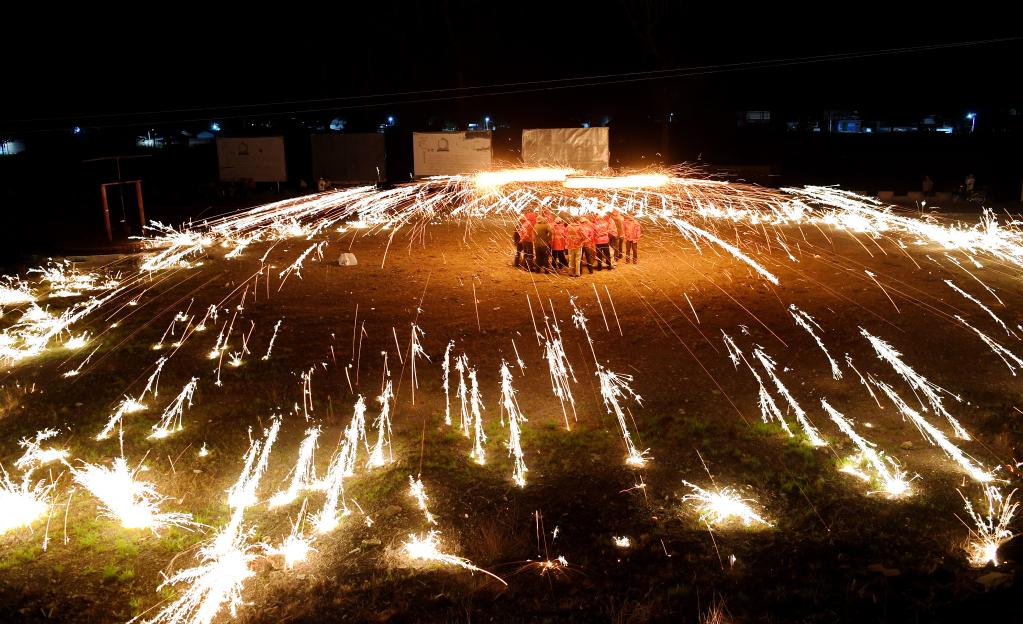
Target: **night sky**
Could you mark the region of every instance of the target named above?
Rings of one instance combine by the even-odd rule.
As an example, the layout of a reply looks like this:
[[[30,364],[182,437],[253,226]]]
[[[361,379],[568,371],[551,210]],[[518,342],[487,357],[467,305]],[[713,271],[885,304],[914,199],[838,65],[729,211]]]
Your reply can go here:
[[[470,118],[482,111],[495,117],[558,114],[552,110],[614,111],[628,108],[650,112],[777,108],[812,111],[823,108],[903,110],[1023,106],[1018,66],[1023,53],[1022,41],[832,62],[706,73],[682,78],[445,100],[459,93],[450,91],[360,99],[311,100],[706,66],[1013,37],[1022,33],[1018,20],[975,4],[940,9],[937,4],[905,9],[862,4],[794,9],[775,3],[651,2],[588,3],[571,7],[556,3],[379,2],[356,6],[343,3],[314,10],[257,9],[255,4],[236,13],[185,11],[133,16],[66,15],[26,18],[19,27],[6,28],[2,130],[17,131],[180,122],[220,117],[347,110],[355,114],[380,115],[392,110]],[[519,90],[521,86],[477,90],[475,94]]]

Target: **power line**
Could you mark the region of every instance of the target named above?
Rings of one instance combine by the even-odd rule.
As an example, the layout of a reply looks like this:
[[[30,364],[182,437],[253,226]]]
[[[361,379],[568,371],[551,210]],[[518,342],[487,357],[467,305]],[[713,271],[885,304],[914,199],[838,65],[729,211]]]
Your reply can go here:
[[[668,69],[618,73],[494,84],[324,98],[190,108],[185,108],[138,112],[108,113],[78,117],[70,116],[13,120],[9,123],[33,123],[45,121],[77,121],[106,118],[167,115],[179,113],[208,112],[207,116],[186,119],[138,120],[126,123],[86,126],[93,128],[108,128],[129,127],[172,122],[183,123],[205,121],[211,116],[223,119],[361,109],[514,94],[687,78],[696,76],[873,58],[1022,41],[1023,37],[1001,38],[831,54],[746,61],[732,63],[672,68]],[[215,111],[262,108],[307,104],[369,100],[386,97],[404,98],[395,100],[311,108],[303,108],[221,115]],[[436,94],[452,94],[405,99],[409,96]],[[66,127],[35,130],[41,132],[66,129]]]

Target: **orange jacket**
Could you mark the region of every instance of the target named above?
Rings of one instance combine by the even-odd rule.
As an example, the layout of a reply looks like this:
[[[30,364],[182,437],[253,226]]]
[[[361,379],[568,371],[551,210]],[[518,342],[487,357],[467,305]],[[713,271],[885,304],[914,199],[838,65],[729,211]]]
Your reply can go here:
[[[556,223],[553,226],[554,232],[553,234],[551,248],[555,251],[562,251],[566,249],[566,225],[563,223]]]
[[[609,225],[606,218],[597,218],[592,224],[594,231],[594,242],[598,245],[605,245],[609,243]]]
[[[631,242],[638,242],[641,234],[641,227],[639,222],[635,218],[629,217],[624,220],[623,231],[625,240]]]

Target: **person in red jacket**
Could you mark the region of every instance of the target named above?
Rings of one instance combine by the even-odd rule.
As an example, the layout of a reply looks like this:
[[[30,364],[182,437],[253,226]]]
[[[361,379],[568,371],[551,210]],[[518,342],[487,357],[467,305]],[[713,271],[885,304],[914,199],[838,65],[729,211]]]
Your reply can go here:
[[[555,270],[561,267],[567,267],[568,263],[566,253],[567,246],[566,235],[567,226],[563,220],[559,217],[554,220],[552,242],[551,246],[553,257],[553,262]]]
[[[641,233],[641,228],[640,223],[631,215],[624,217],[623,232],[626,246],[625,259],[626,263],[630,263],[630,254],[632,263],[638,264],[638,245]]]
[[[593,226],[595,234],[594,238],[596,249],[596,268],[598,271],[602,270],[602,265],[606,262],[608,270],[612,270],[609,242],[610,241],[609,224],[607,217],[603,215],[599,215],[593,221]]]
[[[582,256],[584,262],[590,274],[593,273],[593,264],[596,252],[595,241],[596,234],[593,224],[587,217],[584,216],[579,219],[579,230],[583,237]]]
[[[519,241],[517,247],[517,252],[514,266],[517,268],[521,265],[518,250],[520,246],[523,260],[522,265],[525,270],[531,271],[534,263],[533,260],[534,255],[533,242],[533,223],[528,216],[533,213],[528,213],[522,217],[519,223],[517,232]]]
[[[570,270],[570,276],[578,278],[581,274],[581,258],[585,247],[589,241],[588,237],[583,228],[582,221],[570,223],[566,226],[565,233],[565,240],[568,253],[568,266]],[[592,268],[587,262],[587,267],[592,275]]]
[[[613,209],[607,216],[608,222],[610,242],[610,246],[615,264],[621,260],[623,253],[623,248],[625,240],[624,235],[624,220],[623,216],[617,209]]]

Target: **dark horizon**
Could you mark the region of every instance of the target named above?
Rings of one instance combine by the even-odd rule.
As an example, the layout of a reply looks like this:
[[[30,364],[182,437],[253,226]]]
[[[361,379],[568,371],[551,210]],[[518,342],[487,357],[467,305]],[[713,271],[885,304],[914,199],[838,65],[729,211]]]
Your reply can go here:
[[[550,114],[550,99],[569,111],[583,107],[612,110],[628,107],[657,113],[770,108],[800,111],[827,109],[945,112],[1020,107],[1023,90],[1012,70],[1023,48],[1018,29],[1009,22],[991,23],[978,7],[964,17],[952,11],[893,10],[888,7],[832,7],[810,13],[734,7],[647,2],[588,5],[586,9],[558,5],[438,2],[434,8],[421,3],[375,3],[370,7],[344,7],[333,14],[263,23],[257,13],[237,19],[209,14],[163,18],[162,22],[116,17],[15,28],[7,41],[21,56],[6,69],[6,90],[0,132],[11,134],[84,128],[136,127],[222,118],[277,116],[336,111],[389,114],[387,108],[471,118],[484,109],[495,117],[518,116],[517,123],[533,123],[528,116]],[[684,67],[681,78],[636,81],[635,73],[663,71]],[[874,56],[877,51],[907,50]]]

